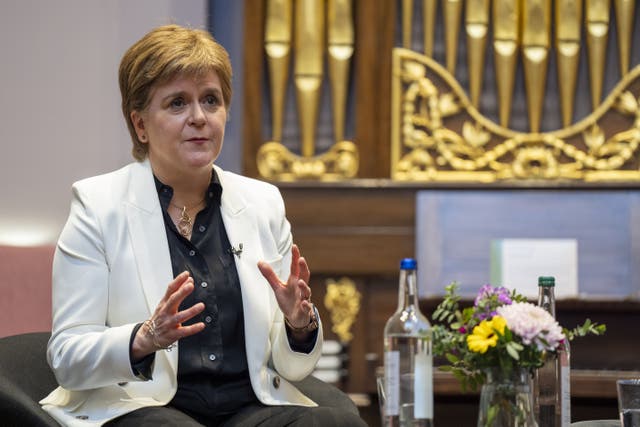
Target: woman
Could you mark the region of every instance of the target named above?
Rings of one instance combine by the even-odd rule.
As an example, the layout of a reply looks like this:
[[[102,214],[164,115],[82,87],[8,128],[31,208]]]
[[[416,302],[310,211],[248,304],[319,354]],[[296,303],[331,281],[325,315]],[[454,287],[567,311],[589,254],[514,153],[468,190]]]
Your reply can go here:
[[[310,298],[309,269],[292,239],[281,196],[274,186],[224,171],[213,164],[221,150],[231,97],[231,67],[227,53],[207,32],[171,25],[154,29],[133,45],[122,58],[119,75],[123,111],[133,142],[135,162],[117,171],[74,183],[70,216],[59,239],[53,266],[53,328],[47,355],[60,386],[40,403],[52,416],[65,425],[258,425],[295,425],[312,422],[321,425],[360,425],[361,421],[352,412],[318,406],[291,383],[309,376],[321,354],[322,328]]]

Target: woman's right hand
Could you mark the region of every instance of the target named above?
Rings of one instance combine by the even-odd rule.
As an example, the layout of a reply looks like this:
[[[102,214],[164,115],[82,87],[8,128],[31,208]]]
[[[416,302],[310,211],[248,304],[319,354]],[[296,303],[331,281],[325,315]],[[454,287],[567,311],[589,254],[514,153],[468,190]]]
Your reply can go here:
[[[187,270],[177,276],[168,286],[165,294],[156,308],[151,318],[139,328],[133,341],[131,351],[133,360],[138,361],[150,354],[160,349],[166,348],[182,338],[202,331],[205,326],[203,321],[182,327],[182,323],[194,317],[204,310],[204,304],[200,302],[184,310],[179,311],[180,304],[194,289],[194,283]]]

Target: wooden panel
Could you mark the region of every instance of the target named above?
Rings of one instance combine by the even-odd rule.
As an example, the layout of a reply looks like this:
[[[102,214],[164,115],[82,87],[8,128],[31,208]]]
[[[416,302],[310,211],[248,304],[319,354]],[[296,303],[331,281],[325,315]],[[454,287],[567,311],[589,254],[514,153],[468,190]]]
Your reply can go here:
[[[349,274],[395,274],[398,269],[398,262],[403,257],[414,256],[414,225],[415,219],[414,192],[410,190],[379,188],[381,189],[365,189],[344,185],[338,188],[320,186],[310,187],[281,187],[287,210],[287,215],[291,222],[295,241],[299,244],[313,271],[320,273]]]

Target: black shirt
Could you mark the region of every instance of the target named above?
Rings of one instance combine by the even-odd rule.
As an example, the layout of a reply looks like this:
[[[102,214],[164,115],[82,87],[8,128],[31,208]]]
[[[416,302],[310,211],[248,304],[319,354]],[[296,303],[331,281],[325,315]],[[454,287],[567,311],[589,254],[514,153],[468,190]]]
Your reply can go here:
[[[178,366],[178,389],[171,405],[186,411],[206,415],[213,413],[219,415],[236,412],[239,408],[257,400],[250,383],[245,347],[245,337],[242,295],[234,258],[220,212],[220,204],[222,188],[214,172],[205,198],[206,206],[196,216],[193,226],[191,241],[181,236],[168,213],[173,190],[156,179],[156,184],[163,213],[174,277],[187,269],[193,278],[195,289],[181,304],[180,310],[184,310],[199,302],[206,304],[204,311],[184,324],[205,322],[205,330],[200,333],[181,339]]]
[[[169,247],[174,277],[187,269],[194,280],[195,289],[181,304],[180,311],[202,301],[205,305],[205,310],[185,325],[202,321],[205,325],[205,331],[180,340],[178,371],[178,391],[169,404],[185,412],[206,417],[234,413],[244,405],[258,401],[250,383],[246,355],[242,296],[234,258],[220,211],[222,188],[214,171],[207,193],[205,208],[196,215],[190,242],[180,235],[167,211],[174,191],[154,177],[162,210]],[[292,350],[304,353],[311,353],[317,339],[317,329],[302,341],[295,340],[287,327],[288,342]],[[150,379],[155,352],[138,362],[131,360],[133,372],[143,379]],[[131,343],[142,324],[140,322],[132,331]]]

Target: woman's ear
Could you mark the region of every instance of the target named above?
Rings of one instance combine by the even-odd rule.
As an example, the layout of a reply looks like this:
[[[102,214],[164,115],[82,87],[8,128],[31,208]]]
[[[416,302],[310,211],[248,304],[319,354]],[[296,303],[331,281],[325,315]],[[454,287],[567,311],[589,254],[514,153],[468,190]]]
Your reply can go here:
[[[138,139],[141,143],[147,143],[148,139],[145,128],[143,115],[137,111],[133,110],[130,114],[131,121],[133,125],[137,135]]]

